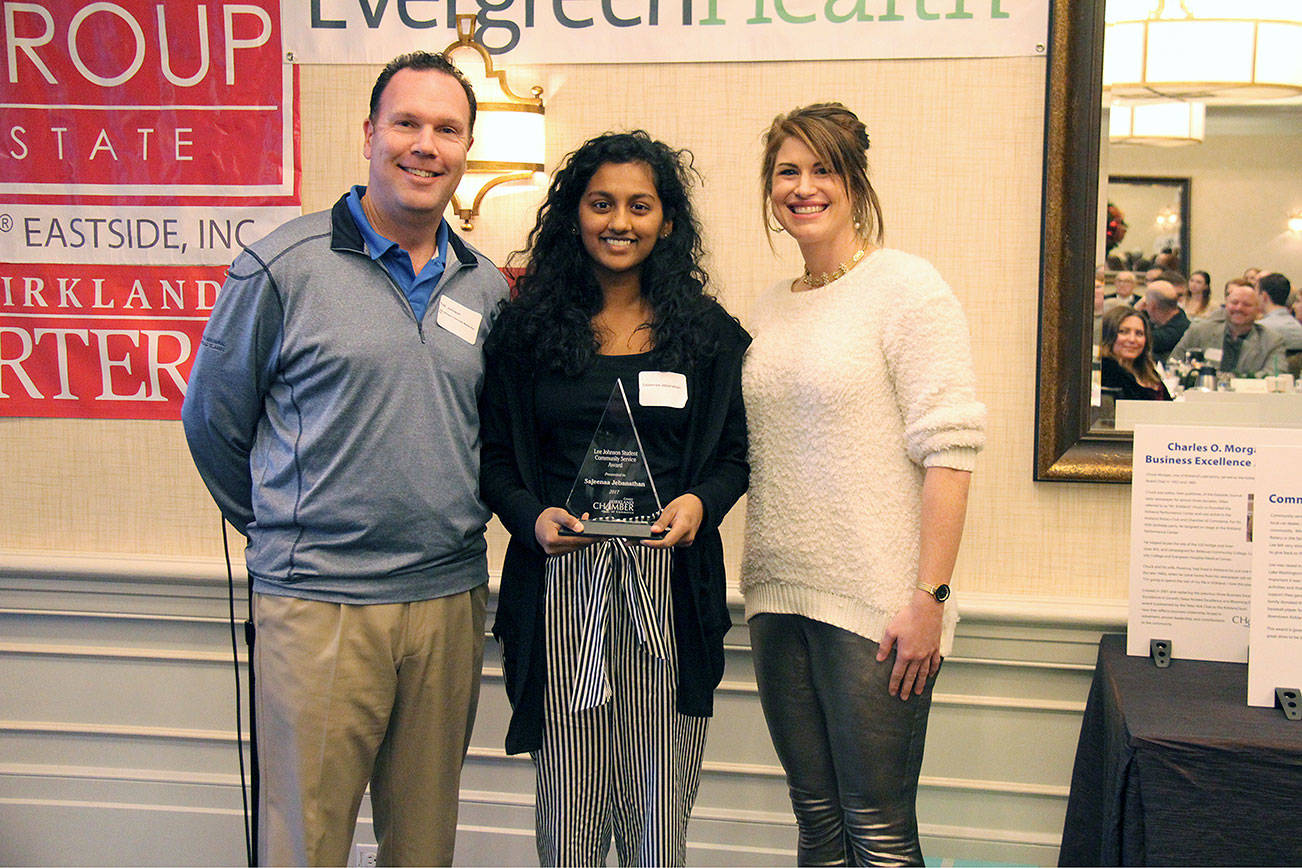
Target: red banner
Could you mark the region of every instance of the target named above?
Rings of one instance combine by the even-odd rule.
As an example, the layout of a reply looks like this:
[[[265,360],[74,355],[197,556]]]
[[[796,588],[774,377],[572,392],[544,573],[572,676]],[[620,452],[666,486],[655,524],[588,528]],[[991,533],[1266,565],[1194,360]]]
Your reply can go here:
[[[49,8],[33,3],[3,3],[7,74],[0,77],[0,101],[4,106],[0,192],[12,194],[271,196],[294,195],[292,120],[286,117],[291,77],[281,55],[278,2],[211,3],[192,0],[120,0],[116,2],[61,2]]]
[[[193,357],[227,266],[241,249],[299,211],[297,80],[293,67],[284,62],[278,0],[244,0],[230,3],[195,0],[64,0],[58,3],[0,2],[0,39],[5,47],[0,87],[0,401],[2,416],[177,419]]]
[[[175,419],[178,415],[195,350],[224,276],[225,268],[56,265],[6,266],[0,266],[0,400],[9,416]]]

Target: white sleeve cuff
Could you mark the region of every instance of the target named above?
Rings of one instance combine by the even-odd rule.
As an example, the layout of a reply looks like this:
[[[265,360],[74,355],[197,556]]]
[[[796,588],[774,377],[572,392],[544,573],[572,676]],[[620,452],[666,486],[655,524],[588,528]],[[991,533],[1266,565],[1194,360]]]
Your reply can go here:
[[[962,471],[972,472],[975,468],[977,455],[979,450],[975,448],[965,447],[955,447],[928,454],[923,461],[923,467],[940,466]]]

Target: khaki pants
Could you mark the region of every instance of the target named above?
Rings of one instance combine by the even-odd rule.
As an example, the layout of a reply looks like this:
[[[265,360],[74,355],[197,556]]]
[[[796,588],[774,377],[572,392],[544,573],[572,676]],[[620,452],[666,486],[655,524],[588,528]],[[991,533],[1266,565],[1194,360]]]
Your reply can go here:
[[[259,860],[262,865],[346,865],[360,803],[369,781],[381,865],[449,865],[453,855],[461,768],[476,712],[482,662],[486,586],[452,596],[404,604],[346,605],[259,594],[254,598],[256,702],[261,782]]]

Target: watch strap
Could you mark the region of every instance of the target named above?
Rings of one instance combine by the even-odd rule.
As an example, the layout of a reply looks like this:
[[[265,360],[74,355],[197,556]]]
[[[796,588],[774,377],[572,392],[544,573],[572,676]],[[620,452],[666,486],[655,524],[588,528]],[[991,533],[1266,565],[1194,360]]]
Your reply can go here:
[[[944,602],[950,595],[950,589],[948,584],[944,583],[933,585],[920,581],[915,584],[916,589],[922,590],[930,595],[939,602]]]

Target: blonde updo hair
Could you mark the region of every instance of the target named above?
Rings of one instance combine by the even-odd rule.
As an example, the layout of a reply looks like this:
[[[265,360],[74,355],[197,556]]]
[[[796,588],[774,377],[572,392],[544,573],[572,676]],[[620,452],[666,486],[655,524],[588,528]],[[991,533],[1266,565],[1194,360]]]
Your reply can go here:
[[[773,231],[769,221],[773,174],[778,152],[786,139],[794,136],[813,152],[825,168],[839,177],[851,202],[854,221],[859,224],[858,233],[865,239],[881,244],[884,228],[880,203],[868,177],[867,151],[870,145],[866,127],[855,114],[838,101],[808,105],[776,117],[763,137],[764,147],[761,175],[763,193],[762,210],[766,230]]]

